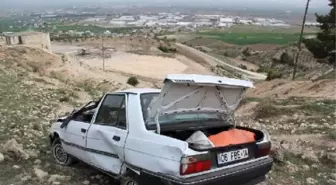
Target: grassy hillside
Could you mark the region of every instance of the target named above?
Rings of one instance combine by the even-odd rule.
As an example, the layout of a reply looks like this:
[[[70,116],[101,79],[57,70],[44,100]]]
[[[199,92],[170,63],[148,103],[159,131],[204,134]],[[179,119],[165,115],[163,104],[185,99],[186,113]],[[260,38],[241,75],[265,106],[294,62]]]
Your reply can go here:
[[[260,44],[273,44],[282,45],[292,43],[298,41],[300,33],[300,27],[291,27],[287,28],[283,27],[266,27],[262,26],[242,25],[237,25],[239,26],[234,26],[230,28],[220,29],[211,29],[200,31],[197,35],[204,37],[209,37],[215,39],[224,41],[231,44],[241,45]],[[317,28],[305,28],[305,32],[304,35],[313,35],[317,32]]]
[[[261,44],[275,44],[282,45],[292,43],[298,41],[300,33],[284,33],[262,32],[202,32],[198,34],[202,35],[200,36],[211,37],[220,40],[222,40],[228,43],[233,44],[240,45]],[[312,34],[305,33],[305,35],[310,35]]]

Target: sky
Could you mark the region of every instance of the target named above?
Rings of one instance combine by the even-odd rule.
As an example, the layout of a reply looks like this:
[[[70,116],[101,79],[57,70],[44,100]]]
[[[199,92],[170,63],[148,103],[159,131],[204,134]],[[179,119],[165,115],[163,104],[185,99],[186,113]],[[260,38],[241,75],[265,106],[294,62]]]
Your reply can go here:
[[[196,5],[205,6],[203,5],[218,7],[220,6],[225,7],[239,7],[243,6],[247,8],[273,9],[304,9],[307,0],[0,0],[0,7],[8,7],[13,8],[17,7],[19,8],[27,6],[41,6],[54,6],[80,4],[88,3],[107,2],[121,2],[124,4],[158,4],[165,5],[163,4],[178,5]],[[309,8],[315,10],[317,9],[328,10],[328,0],[311,0]]]

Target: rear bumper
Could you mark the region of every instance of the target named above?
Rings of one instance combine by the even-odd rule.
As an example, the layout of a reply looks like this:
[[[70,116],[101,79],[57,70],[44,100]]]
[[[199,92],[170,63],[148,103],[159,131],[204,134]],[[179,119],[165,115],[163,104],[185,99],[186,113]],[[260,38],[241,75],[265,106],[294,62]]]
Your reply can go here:
[[[221,170],[207,174],[197,176],[183,179],[177,178],[168,177],[158,174],[147,172],[142,172],[140,177],[142,184],[170,185],[226,185],[224,184],[231,185],[254,185],[261,182],[265,180],[265,175],[271,170],[273,163],[273,159],[269,157],[257,161],[242,165],[231,168]]]

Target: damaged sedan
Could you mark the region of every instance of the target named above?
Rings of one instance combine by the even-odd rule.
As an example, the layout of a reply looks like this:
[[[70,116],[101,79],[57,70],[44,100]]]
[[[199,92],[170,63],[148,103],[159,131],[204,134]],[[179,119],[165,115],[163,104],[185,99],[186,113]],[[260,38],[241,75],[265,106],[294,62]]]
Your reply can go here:
[[[60,165],[70,165],[77,161],[82,161],[119,180],[122,185],[207,185],[226,184],[230,185],[247,184],[256,184],[265,180],[265,176],[272,168],[273,160],[269,155],[271,144],[270,137],[267,131],[237,126],[234,117],[234,112],[239,104],[246,89],[254,87],[252,82],[248,81],[214,76],[183,74],[172,74],[165,77],[163,89],[137,88],[116,92],[106,93],[98,102],[91,102],[67,116],[59,119],[52,124],[50,131],[50,138],[53,156]]]

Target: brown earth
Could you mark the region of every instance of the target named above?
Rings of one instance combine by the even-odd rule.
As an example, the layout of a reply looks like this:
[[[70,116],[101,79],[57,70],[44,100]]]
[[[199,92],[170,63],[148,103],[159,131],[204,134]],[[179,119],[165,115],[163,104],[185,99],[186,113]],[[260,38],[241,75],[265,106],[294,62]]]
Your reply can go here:
[[[276,79],[278,80],[267,81],[255,84],[256,88],[254,89],[249,89],[246,96],[252,97],[265,98],[263,97],[277,98],[300,97],[318,98],[331,99],[336,99],[336,80],[320,80],[312,82],[313,81],[292,81],[281,79]]]
[[[273,50],[279,47],[281,45],[271,44],[254,44],[252,45],[247,45],[247,47],[255,51],[266,51]]]

